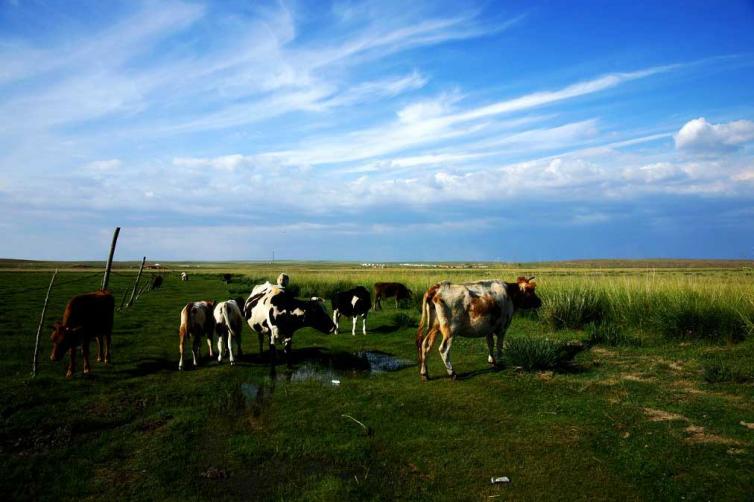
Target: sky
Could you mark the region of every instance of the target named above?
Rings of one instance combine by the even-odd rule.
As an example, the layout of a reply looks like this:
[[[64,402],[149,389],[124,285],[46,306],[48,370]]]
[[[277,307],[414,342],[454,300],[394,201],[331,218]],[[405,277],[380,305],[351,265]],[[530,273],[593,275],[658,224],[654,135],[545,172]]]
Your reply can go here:
[[[116,260],[259,260],[280,259],[382,261],[531,261],[600,258],[754,258],[754,1],[633,1],[279,2],[0,0],[0,257],[62,260],[105,259],[114,227],[122,226]]]

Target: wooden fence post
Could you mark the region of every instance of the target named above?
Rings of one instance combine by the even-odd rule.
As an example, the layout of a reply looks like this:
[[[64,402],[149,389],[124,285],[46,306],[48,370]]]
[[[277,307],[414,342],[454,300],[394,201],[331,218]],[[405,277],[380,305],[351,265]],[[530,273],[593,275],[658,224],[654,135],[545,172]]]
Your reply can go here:
[[[112,265],[112,262],[118,237],[120,231],[120,227],[116,227],[114,232],[110,250],[105,272],[103,279],[102,286],[102,290],[106,290],[109,283],[109,279]]]
[[[133,288],[130,299],[129,300],[127,304],[127,308],[128,307],[132,306],[137,289],[137,287],[139,283],[145,263],[146,257],[144,256],[135,282]]]
[[[32,376],[35,377],[37,373],[38,367],[39,345],[40,335],[43,324],[50,295],[52,287],[56,277],[58,270],[56,269],[52,277],[49,285],[44,303],[42,312],[37,330],[33,360],[33,367]]]

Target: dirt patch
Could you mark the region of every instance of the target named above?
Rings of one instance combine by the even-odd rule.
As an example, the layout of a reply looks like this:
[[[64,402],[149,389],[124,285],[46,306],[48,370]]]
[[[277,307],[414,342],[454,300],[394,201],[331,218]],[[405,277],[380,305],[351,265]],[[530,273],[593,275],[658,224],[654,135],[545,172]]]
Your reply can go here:
[[[670,421],[680,420],[683,421],[688,421],[688,418],[682,415],[657,409],[647,408],[643,408],[644,413],[648,417],[649,421],[655,422]]]
[[[740,425],[741,425],[747,428],[747,429],[754,430],[754,423],[750,423],[743,421],[739,421]]]
[[[621,375],[621,379],[624,380],[643,383],[651,383],[655,381],[655,379],[650,377],[646,377],[641,374],[633,373],[626,373]]]
[[[553,371],[541,371],[536,374],[537,378],[542,381],[547,381],[552,380],[554,373]]]
[[[598,356],[603,357],[614,357],[616,356],[616,352],[610,350],[603,347],[593,347],[591,350],[592,353]]]
[[[694,425],[690,425],[684,430],[688,435],[686,439],[687,442],[698,444],[712,444],[735,445],[740,445],[740,442],[734,439],[725,437],[718,435],[705,432],[704,427]]]
[[[746,453],[746,449],[736,448],[729,448],[726,452],[727,454],[732,455],[741,455]]]

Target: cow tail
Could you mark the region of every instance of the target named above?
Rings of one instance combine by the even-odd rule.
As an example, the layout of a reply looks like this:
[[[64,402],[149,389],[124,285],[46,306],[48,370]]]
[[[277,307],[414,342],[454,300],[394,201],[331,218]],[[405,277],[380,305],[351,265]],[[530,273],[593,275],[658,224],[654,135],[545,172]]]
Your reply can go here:
[[[229,311],[228,303],[224,303],[221,310],[222,318],[228,332],[229,339],[234,338],[236,334],[233,329],[228,311]]]
[[[424,333],[425,323],[429,329],[431,322],[431,317],[429,301],[430,301],[434,291],[432,288],[423,295],[421,309],[421,316],[417,332],[416,341],[417,351],[419,363],[421,364],[422,347],[424,338]]]

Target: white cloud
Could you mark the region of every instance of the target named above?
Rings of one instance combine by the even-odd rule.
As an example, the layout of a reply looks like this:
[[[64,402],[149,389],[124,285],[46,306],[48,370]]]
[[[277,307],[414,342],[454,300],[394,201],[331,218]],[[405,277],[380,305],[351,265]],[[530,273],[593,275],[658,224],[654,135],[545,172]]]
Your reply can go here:
[[[718,153],[734,151],[746,143],[754,141],[754,122],[747,120],[739,120],[726,123],[714,124],[707,122],[704,116],[687,122],[674,136],[676,148],[679,150],[697,153]]]

